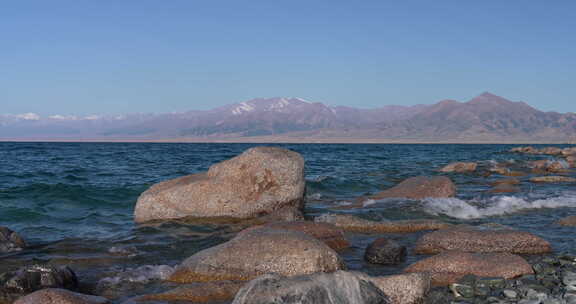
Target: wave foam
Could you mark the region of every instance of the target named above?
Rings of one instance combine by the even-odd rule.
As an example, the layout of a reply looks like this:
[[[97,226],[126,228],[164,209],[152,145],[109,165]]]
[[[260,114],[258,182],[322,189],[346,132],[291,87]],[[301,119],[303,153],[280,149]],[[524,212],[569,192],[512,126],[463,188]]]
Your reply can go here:
[[[519,197],[507,196],[500,196],[494,197],[484,202],[480,202],[476,204],[471,203],[455,198],[432,198],[424,200],[424,210],[428,213],[435,215],[443,214],[452,217],[462,219],[471,219],[508,214],[529,209],[554,208],[569,207],[576,207],[576,194],[569,196],[561,196],[552,198],[535,200],[531,202]]]

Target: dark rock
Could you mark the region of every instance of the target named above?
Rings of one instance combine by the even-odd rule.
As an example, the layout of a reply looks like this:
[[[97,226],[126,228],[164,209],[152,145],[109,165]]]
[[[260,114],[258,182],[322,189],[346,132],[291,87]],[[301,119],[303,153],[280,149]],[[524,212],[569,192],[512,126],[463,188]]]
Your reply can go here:
[[[366,261],[375,264],[398,264],[405,261],[407,253],[406,247],[400,245],[396,242],[385,238],[378,238],[371,243],[366,249],[364,257]]]
[[[155,220],[164,220],[188,217],[199,218],[225,218],[248,219],[265,217],[284,220],[294,220],[303,219],[302,212],[304,201],[305,184],[304,175],[304,161],[299,153],[276,147],[255,147],[248,150],[236,157],[211,166],[208,172],[181,177],[154,185],[140,196],[135,207],[134,218],[136,222],[143,222]]]
[[[24,240],[15,232],[6,227],[0,226],[0,254],[5,253],[13,252],[15,251],[19,251],[25,248],[26,244]]]
[[[244,286],[237,294],[232,304],[267,304],[271,303],[280,304],[380,304],[391,303],[388,297],[378,288],[371,282],[352,272],[338,271],[338,272],[327,274],[319,274],[291,277],[283,277],[275,275],[265,275],[253,280]]]
[[[106,298],[95,296],[88,295],[72,292],[68,290],[62,289],[49,288],[47,289],[43,289],[32,293],[17,300],[14,304],[108,304],[110,303]]]
[[[60,288],[74,290],[78,289],[78,281],[74,272],[67,266],[58,267],[43,265],[31,265],[12,272],[4,273],[0,276],[0,298],[11,299],[39,290],[46,288]]]

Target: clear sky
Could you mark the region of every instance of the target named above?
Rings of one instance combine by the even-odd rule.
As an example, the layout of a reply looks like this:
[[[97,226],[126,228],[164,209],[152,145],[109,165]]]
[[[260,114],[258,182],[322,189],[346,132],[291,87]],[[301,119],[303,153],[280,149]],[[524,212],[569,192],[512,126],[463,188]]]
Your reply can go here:
[[[408,105],[433,103],[443,99],[467,100],[486,91],[514,100],[522,100],[540,109],[563,112],[576,111],[576,0],[545,1],[507,0],[464,1],[308,0],[275,1],[271,0],[67,0],[19,0],[0,3],[0,113],[79,114],[105,114],[136,112],[165,112],[204,109],[258,97],[299,97],[332,105],[346,105],[368,108],[391,104]]]

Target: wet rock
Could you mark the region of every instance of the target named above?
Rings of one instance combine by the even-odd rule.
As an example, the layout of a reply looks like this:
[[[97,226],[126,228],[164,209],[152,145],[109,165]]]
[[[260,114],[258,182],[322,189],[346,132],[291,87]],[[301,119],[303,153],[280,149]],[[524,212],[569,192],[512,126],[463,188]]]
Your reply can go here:
[[[443,286],[454,283],[466,275],[471,274],[482,277],[500,277],[508,279],[520,276],[526,274],[532,274],[533,270],[530,264],[525,261],[522,257],[512,254],[506,253],[471,253],[455,251],[449,251],[425,259],[415,263],[406,268],[404,272],[426,272],[430,273],[433,285],[439,286]]]
[[[429,290],[430,290],[431,280],[429,275],[425,273],[410,273],[406,274],[403,274],[387,276],[379,276],[375,277],[365,276],[363,277],[371,282],[388,296],[393,304],[418,304],[423,302],[427,295]]]
[[[218,303],[232,300],[240,289],[246,284],[246,282],[232,281],[219,281],[215,282],[194,283],[181,286],[163,293],[140,296],[135,298],[130,301],[132,303],[138,303],[163,302],[184,301],[198,303]]]
[[[304,176],[304,160],[298,153],[277,147],[256,147],[248,150],[236,157],[211,166],[208,172],[181,177],[154,185],[140,196],[135,207],[134,218],[136,222],[173,219],[188,217],[205,218],[241,218],[246,219],[267,216],[284,220],[293,220],[302,219],[302,210],[304,202],[305,183]]]
[[[521,184],[521,181],[519,179],[515,178],[503,178],[490,183],[493,187],[497,187],[503,185],[511,186],[513,185],[517,185]]]
[[[43,265],[26,266],[16,271],[0,274],[0,299],[13,299],[31,292],[47,288],[60,288],[74,290],[78,289],[78,281],[74,272],[67,266],[58,267]]]
[[[563,226],[575,227],[576,225],[576,216],[572,215],[574,216],[570,216],[563,218],[555,223]]]
[[[287,278],[276,275],[265,275],[253,280],[243,287],[237,294],[232,304],[266,304],[270,303],[283,304],[298,304],[302,303],[327,304],[380,304],[391,303],[389,298],[378,288],[374,284],[353,272],[338,271],[338,272],[327,274],[319,274],[291,277]]]
[[[198,252],[181,263],[169,278],[170,281],[183,283],[224,280],[250,280],[260,275],[269,273],[290,276],[320,272],[331,272],[345,268],[342,260],[336,252],[321,241],[306,234],[298,231],[257,229],[241,234],[228,242]]]
[[[540,149],[539,152],[540,154],[555,155],[560,155],[564,152],[563,151],[561,148],[555,147],[545,147],[547,148]]]
[[[15,301],[14,304],[109,304],[110,302],[106,298],[82,294],[63,289],[51,288],[47,288],[34,292]]]
[[[562,155],[567,156],[569,156],[576,155],[576,147],[573,147],[569,148],[564,148],[562,151]]]
[[[531,233],[521,231],[506,229],[481,229],[470,227],[456,227],[454,228],[440,230],[423,235],[416,243],[414,251],[419,254],[434,254],[447,251],[454,250],[470,252],[503,252],[523,254],[537,254],[551,252],[551,247],[550,243]]]
[[[0,254],[5,253],[13,252],[15,251],[19,251],[25,248],[26,244],[24,240],[15,232],[6,227],[0,226]]]
[[[569,177],[563,176],[540,176],[538,177],[534,177],[530,179],[531,182],[538,183],[576,183],[576,178]]]
[[[443,198],[456,196],[456,186],[448,177],[440,176],[431,177],[419,176],[407,179],[395,186],[367,198],[371,199],[396,198],[423,199],[424,198]]]
[[[537,152],[539,151],[535,148],[530,146],[525,146],[527,147],[517,147],[513,148],[508,152],[516,153],[535,154],[539,153]]]
[[[412,220],[390,221],[373,221],[347,214],[329,214],[327,213],[315,218],[314,221],[324,223],[330,223],[347,231],[365,233],[396,233],[413,232],[425,230],[431,230],[442,229],[450,227],[452,225],[434,220]]]
[[[530,162],[530,166],[533,168],[533,172],[540,173],[551,172],[553,173],[566,172],[569,167],[570,167],[567,161],[562,161],[540,160]]]
[[[473,162],[453,162],[440,169],[441,172],[444,172],[448,173],[452,172],[461,173],[466,173],[473,172],[475,171],[477,167],[477,163]]]
[[[145,265],[135,268],[129,268],[120,272],[113,276],[103,278],[99,280],[96,286],[96,294],[113,299],[121,297],[130,291],[145,288],[145,284],[155,281],[160,281],[168,279],[175,269],[167,265]]]
[[[240,232],[240,234],[248,232],[257,229],[270,229],[283,230],[300,231],[320,240],[330,247],[335,250],[339,250],[350,247],[350,243],[347,241],[341,228],[339,228],[332,224],[319,222],[303,221],[294,221],[292,222],[277,222],[259,226],[251,227]]]
[[[378,238],[371,243],[366,249],[364,259],[369,262],[375,264],[387,264],[391,265],[398,264],[405,261],[407,253],[406,247],[400,245],[395,241],[384,238]]]
[[[510,289],[504,289],[503,291],[503,295],[507,298],[512,299],[516,299],[518,297],[518,293],[514,290]]]
[[[512,185],[506,184],[500,184],[489,190],[490,193],[512,193],[519,192],[520,190],[520,188]]]
[[[572,168],[576,167],[576,156],[572,155],[566,157],[566,161],[571,168]]]

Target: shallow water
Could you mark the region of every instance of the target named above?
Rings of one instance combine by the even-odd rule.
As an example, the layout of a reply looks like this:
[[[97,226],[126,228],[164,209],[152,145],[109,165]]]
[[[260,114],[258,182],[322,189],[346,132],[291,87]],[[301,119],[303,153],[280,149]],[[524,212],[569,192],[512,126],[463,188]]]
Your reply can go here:
[[[30,249],[1,257],[0,272],[14,269],[35,259],[70,265],[87,284],[95,284],[101,278],[117,278],[144,265],[174,265],[196,252],[228,240],[244,226],[240,225],[205,225],[177,222],[138,226],[133,223],[132,212],[138,196],[152,184],[168,179],[205,170],[212,164],[230,158],[255,145],[251,144],[169,144],[147,143],[0,143],[0,224],[18,232],[32,245]],[[372,219],[402,219],[429,218],[455,223],[479,224],[493,222],[532,232],[550,241],[555,251],[576,254],[576,240],[572,236],[574,228],[553,225],[556,220],[574,213],[576,205],[576,186],[568,184],[535,184],[527,182],[531,175],[522,177],[521,191],[515,194],[495,195],[488,192],[490,182],[504,177],[496,175],[487,177],[482,174],[447,174],[458,186],[457,198],[419,200],[391,199],[369,202],[365,208],[354,210],[339,210],[359,196],[373,193],[392,186],[409,177],[420,175],[441,175],[437,170],[451,161],[476,161],[480,163],[479,173],[496,163],[506,162],[511,168],[525,169],[527,161],[552,157],[540,155],[524,155],[508,153],[512,145],[450,145],[352,144],[286,144],[281,146],[301,153],[306,161],[307,198],[306,215],[311,218],[326,212],[348,212]],[[379,235],[347,234],[354,246],[342,253],[349,267],[373,274],[385,274],[397,272],[420,257],[411,255],[406,263],[394,267],[374,266],[362,261],[364,247]],[[420,234],[389,235],[410,248]],[[151,291],[162,286],[145,289]]]

